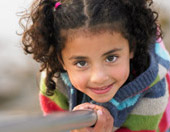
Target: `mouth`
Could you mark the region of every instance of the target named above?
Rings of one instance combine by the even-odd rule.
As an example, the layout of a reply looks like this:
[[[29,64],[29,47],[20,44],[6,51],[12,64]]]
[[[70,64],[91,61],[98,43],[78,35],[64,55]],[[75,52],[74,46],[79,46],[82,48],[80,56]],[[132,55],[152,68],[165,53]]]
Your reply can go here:
[[[111,84],[107,86],[102,87],[98,87],[92,88],[90,87],[89,89],[96,94],[104,94],[110,91],[114,83]]]

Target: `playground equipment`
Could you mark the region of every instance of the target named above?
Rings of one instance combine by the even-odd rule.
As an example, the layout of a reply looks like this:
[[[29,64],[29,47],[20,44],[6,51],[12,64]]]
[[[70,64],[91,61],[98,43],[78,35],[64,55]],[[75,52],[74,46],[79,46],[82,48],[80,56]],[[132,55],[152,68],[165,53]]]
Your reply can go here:
[[[91,110],[77,110],[79,111],[63,112],[59,112],[55,113],[45,116],[40,115],[22,116],[13,117],[5,119],[0,118],[0,131],[3,132],[69,132],[69,130],[81,128],[85,127],[92,126],[94,125],[97,119],[97,116],[95,112]]]

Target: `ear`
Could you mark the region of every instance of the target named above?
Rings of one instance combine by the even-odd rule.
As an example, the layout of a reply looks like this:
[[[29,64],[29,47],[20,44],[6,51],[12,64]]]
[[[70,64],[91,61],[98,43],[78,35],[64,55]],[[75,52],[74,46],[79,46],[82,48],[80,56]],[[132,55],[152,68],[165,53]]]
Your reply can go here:
[[[67,71],[65,66],[64,62],[61,57],[57,56],[58,59],[60,64],[61,64],[64,70]]]
[[[134,51],[131,51],[130,54],[130,59],[133,59],[134,55]]]
[[[64,70],[67,71],[67,70],[64,64],[62,64]]]

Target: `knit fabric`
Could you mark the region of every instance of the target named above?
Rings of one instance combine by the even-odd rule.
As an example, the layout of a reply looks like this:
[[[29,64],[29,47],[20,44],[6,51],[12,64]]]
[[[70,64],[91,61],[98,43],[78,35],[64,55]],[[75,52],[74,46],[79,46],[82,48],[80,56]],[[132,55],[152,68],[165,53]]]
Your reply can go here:
[[[121,87],[113,98],[109,102],[103,103],[98,103],[92,100],[90,102],[94,104],[101,105],[109,110],[114,119],[114,127],[117,129],[116,132],[166,132],[166,131],[170,124],[170,100],[169,96],[170,82],[170,72],[168,72],[170,68],[170,58],[169,54],[166,50],[161,40],[159,40],[154,46],[150,48],[150,65],[147,70],[140,75],[136,79]],[[42,77],[40,95],[40,102],[43,110],[45,114],[57,111],[67,110],[68,108],[69,99],[66,98],[63,93],[56,89],[54,96],[48,96],[45,94],[46,88],[43,80],[46,77]],[[68,88],[73,87],[70,82],[68,78],[67,74],[62,75],[63,81]],[[71,92],[70,92],[72,94],[76,94]]]
[[[41,75],[40,86],[40,92],[39,97],[41,108],[45,116],[46,115],[49,113],[51,113],[57,111],[63,111],[68,110],[68,98],[61,92],[57,89],[55,91],[53,96],[48,96],[46,93],[45,77],[45,73],[44,71]]]

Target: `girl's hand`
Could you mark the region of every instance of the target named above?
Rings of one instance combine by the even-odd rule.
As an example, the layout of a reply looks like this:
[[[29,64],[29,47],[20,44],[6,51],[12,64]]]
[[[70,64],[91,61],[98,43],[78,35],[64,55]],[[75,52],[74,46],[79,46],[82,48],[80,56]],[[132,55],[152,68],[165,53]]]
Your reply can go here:
[[[97,114],[98,118],[96,123],[94,127],[89,127],[81,129],[70,131],[73,132],[112,132],[113,128],[113,122],[114,122],[113,118],[110,113],[107,109],[101,106],[96,105],[88,103],[83,103],[85,104],[81,104],[77,106],[73,109],[73,111],[78,110],[86,109],[90,109],[94,110]]]

